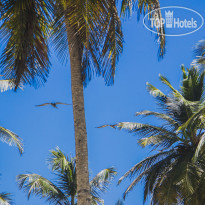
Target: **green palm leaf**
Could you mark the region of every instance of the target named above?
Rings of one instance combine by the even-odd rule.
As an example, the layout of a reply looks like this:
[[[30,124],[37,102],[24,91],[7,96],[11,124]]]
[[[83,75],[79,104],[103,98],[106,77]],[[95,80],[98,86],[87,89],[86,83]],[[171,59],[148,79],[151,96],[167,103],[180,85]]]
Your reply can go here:
[[[205,135],[204,133],[201,137],[201,138],[198,144],[195,152],[193,158],[193,162],[196,162],[201,151],[202,151],[202,147],[204,146],[205,140]]]
[[[59,148],[58,146],[55,150],[53,150],[49,151],[51,152],[51,156],[49,160],[48,161],[49,165],[51,165],[53,171],[56,171],[60,170],[62,174],[65,171],[69,165],[69,161],[64,154]],[[71,164],[73,160],[74,159],[71,159]]]

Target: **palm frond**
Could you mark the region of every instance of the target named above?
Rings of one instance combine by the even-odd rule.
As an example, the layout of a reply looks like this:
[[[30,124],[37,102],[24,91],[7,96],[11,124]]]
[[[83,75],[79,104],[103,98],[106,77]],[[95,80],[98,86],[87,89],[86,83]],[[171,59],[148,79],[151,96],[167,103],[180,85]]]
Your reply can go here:
[[[179,127],[178,126],[178,131],[183,130],[181,131],[185,131],[189,126],[189,128],[192,127],[192,130],[195,125],[195,128],[197,123],[199,129],[200,126],[202,122],[203,124],[203,118],[205,111],[205,107],[202,103],[203,107],[202,105],[200,109],[200,106],[199,109],[188,118],[186,122]]]
[[[91,189],[92,200],[93,205],[96,204],[104,204],[103,200],[101,198],[101,194],[103,194],[106,190],[107,192],[108,187],[113,179],[117,173],[115,169],[112,167],[110,168],[108,168],[101,171],[94,177],[90,183]]]
[[[202,147],[204,146],[205,140],[205,132],[201,137],[201,138],[198,144],[195,152],[193,158],[193,162],[196,162],[201,151],[202,151]]]
[[[194,67],[191,67],[189,70],[188,68],[186,73],[185,69],[183,65],[181,67],[183,74],[183,79],[181,89],[182,94],[186,100],[191,101],[199,101],[203,99],[204,89],[204,81],[205,71],[201,72]]]
[[[43,1],[26,0],[18,1],[13,1],[2,1],[1,12],[1,16],[0,35],[5,46],[3,52],[0,63],[2,68],[2,73],[6,79],[15,79],[14,83],[16,85],[15,89],[17,89],[20,83],[27,83],[36,85],[36,86],[46,81],[48,75],[50,63],[48,57],[49,53],[48,49],[47,40],[49,27],[48,24],[50,17],[51,9],[51,5],[49,0]]]
[[[160,106],[161,105],[163,107],[167,100],[167,96],[161,91],[149,83],[147,81],[146,86],[147,84],[147,89],[151,96],[152,95],[156,100],[157,98],[157,100]]]
[[[54,45],[59,55],[62,59],[66,59],[67,55],[65,51],[68,47],[72,50],[73,44],[77,44],[82,58],[82,77],[84,85],[87,85],[94,75],[101,76],[105,79],[106,84],[111,84],[113,81],[116,65],[123,46],[123,37],[121,27],[121,23],[117,13],[116,4],[116,0],[108,1],[109,0],[85,1],[78,0],[66,2],[62,1],[57,1],[55,5],[55,20],[53,26],[54,27],[53,38]],[[66,41],[69,41],[69,46]]]
[[[55,150],[51,150],[51,152],[50,150],[51,156],[48,161],[49,165],[51,165],[53,171],[59,170],[62,174],[63,173],[69,164],[69,162],[67,158],[63,152],[59,149],[59,148],[58,146]],[[74,159],[70,160],[73,161],[73,160]]]
[[[23,146],[22,139],[17,135],[11,131],[3,127],[0,127],[0,139],[1,141],[6,143],[11,146],[16,146],[18,149],[21,155],[23,152]]]
[[[129,176],[131,178],[137,175],[137,176],[128,187],[125,191],[123,195],[124,200],[128,194],[135,186],[140,180],[144,179],[149,183],[145,183],[144,199],[146,200],[147,196],[151,190],[153,190],[155,182],[158,180],[161,175],[166,169],[171,163],[172,165],[173,160],[176,156],[177,155],[175,151],[174,150],[170,150],[170,151],[165,152],[162,154],[160,153],[155,156],[149,157],[147,159],[147,163],[144,159],[144,165],[143,162],[140,166],[140,163],[138,164],[129,171],[131,172],[127,172],[119,181],[119,183],[125,178]]]
[[[108,85],[113,83],[114,81],[116,66],[120,54],[122,53],[123,49],[123,36],[121,23],[118,14],[116,6],[116,0],[111,0],[109,3],[108,11],[107,15],[106,26],[107,27],[103,28],[104,32],[104,39],[102,51],[102,69],[103,76],[105,79],[105,81]]]
[[[205,63],[205,40],[201,40],[196,44],[194,52],[197,58],[197,60],[196,58],[193,62],[194,65],[204,65]]]
[[[139,18],[140,14],[145,14],[146,12],[146,11],[151,15],[148,15],[156,19],[162,19],[159,0],[122,0],[121,5],[121,15],[130,17],[129,16],[133,13],[132,12],[136,10],[138,11],[138,16]],[[156,38],[158,39],[159,47],[158,55],[159,57],[163,57],[165,53],[165,49],[166,43],[164,26],[162,23],[157,31],[157,36]]]
[[[162,76],[160,73],[159,77],[162,83],[163,83],[169,87],[171,89],[173,93],[176,98],[182,100],[182,101],[186,101],[179,91],[174,88],[165,76]]]
[[[124,204],[123,200],[118,200],[115,205],[124,205]]]
[[[138,163],[134,166],[128,171],[119,179],[118,184],[120,184],[124,179],[128,177],[132,178],[135,175],[139,173],[140,174],[144,172],[144,171],[148,169],[154,164],[162,159],[163,159],[172,154],[173,152],[174,154],[174,150],[172,148],[172,150],[161,152],[146,158],[147,159],[145,159]]]
[[[11,79],[12,80],[0,80],[0,91],[3,92],[10,90],[13,90],[15,87],[15,82],[14,84],[15,80]],[[19,84],[18,87],[23,90],[23,85]]]
[[[28,200],[32,194],[38,196],[42,198],[44,198],[49,202],[55,204],[62,204],[62,205],[67,203],[67,199],[63,192],[51,182],[45,178],[37,174],[23,174],[17,176],[17,180],[19,185],[19,188],[24,190],[28,195]]]
[[[11,194],[7,193],[0,193],[0,204],[3,205],[12,205],[13,203],[12,199],[11,198]]]
[[[145,146],[149,145],[154,147],[154,149],[159,148],[161,147],[163,150],[168,149],[176,143],[183,141],[185,141],[179,138],[167,135],[152,135],[154,136],[142,138],[138,140],[138,144],[142,146],[143,147],[147,147]]]
[[[157,112],[156,112],[145,110],[146,111],[136,112],[136,116],[141,116],[141,115],[146,117],[149,116],[154,116],[162,120],[166,121],[170,124],[174,126],[177,126],[178,124],[179,123],[172,118],[166,114],[161,113]]]
[[[110,125],[104,125],[98,128],[110,127],[120,129],[120,130],[123,129],[129,132],[129,133],[133,133],[141,135],[144,137],[150,137],[154,135],[169,135],[178,138],[178,137],[175,133],[168,130],[163,127],[160,127],[152,125],[140,123],[128,122],[119,122],[121,123]]]

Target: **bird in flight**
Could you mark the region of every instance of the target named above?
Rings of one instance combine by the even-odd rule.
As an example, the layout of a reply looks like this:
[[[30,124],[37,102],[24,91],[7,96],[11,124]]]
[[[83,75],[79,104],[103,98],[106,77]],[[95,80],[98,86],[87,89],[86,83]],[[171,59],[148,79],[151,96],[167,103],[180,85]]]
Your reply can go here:
[[[62,105],[71,105],[73,104],[69,104],[60,102],[52,102],[50,103],[46,103],[38,105],[35,105],[38,107],[50,105],[54,108],[58,108],[58,106],[56,106],[61,104]]]

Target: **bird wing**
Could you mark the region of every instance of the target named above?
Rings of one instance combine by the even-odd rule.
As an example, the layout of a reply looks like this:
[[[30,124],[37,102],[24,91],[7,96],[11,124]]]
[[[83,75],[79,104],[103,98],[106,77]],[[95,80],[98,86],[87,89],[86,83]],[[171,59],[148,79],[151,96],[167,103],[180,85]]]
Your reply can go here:
[[[43,103],[45,104],[35,105],[39,107],[40,106],[52,105],[50,104],[52,103]]]
[[[70,104],[59,102],[54,103],[57,105],[57,104],[68,105],[73,105],[71,104]]]

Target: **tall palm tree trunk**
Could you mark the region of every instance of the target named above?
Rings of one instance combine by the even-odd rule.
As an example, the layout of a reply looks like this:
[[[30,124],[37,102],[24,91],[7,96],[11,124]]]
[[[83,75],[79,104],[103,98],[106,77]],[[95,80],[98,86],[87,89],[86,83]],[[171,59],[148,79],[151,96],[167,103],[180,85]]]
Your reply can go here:
[[[88,160],[87,138],[86,123],[85,119],[84,102],[84,91],[82,79],[82,50],[78,42],[67,22],[67,25],[66,23],[68,39],[70,56],[71,76],[72,97],[73,109],[74,122],[75,132],[75,139],[76,159],[76,163],[77,185],[77,191],[78,205],[90,205],[91,203],[90,187],[89,183]]]

